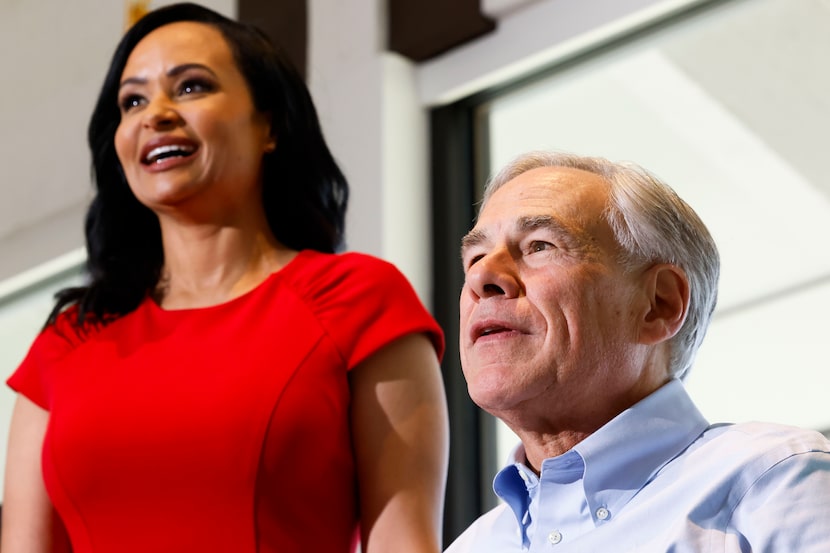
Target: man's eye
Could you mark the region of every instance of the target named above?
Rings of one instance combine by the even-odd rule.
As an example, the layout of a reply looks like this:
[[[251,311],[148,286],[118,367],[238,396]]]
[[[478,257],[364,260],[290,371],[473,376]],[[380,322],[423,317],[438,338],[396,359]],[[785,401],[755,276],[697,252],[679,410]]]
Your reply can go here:
[[[530,252],[533,253],[544,251],[554,248],[553,244],[548,242],[540,241],[533,241],[530,245]]]
[[[481,259],[484,257],[481,253],[477,255],[473,255],[466,259],[464,263],[464,266],[465,270],[468,270],[474,265]]]

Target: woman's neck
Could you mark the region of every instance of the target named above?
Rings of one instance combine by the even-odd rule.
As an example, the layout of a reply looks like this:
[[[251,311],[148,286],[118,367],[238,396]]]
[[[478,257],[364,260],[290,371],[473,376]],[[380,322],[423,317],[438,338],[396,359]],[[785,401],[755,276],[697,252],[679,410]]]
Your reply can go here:
[[[266,225],[217,226],[213,225],[166,225],[162,224],[163,244],[165,259],[155,296],[157,303],[166,309],[178,309],[202,307],[224,303],[253,289],[270,275],[285,266],[296,254],[278,242]]]

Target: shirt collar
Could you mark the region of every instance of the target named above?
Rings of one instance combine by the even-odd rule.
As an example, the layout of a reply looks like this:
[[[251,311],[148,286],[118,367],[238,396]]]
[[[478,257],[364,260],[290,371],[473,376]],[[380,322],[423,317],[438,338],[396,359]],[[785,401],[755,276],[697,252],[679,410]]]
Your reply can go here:
[[[496,474],[493,483],[493,489],[497,496],[506,502],[515,515],[520,528],[524,527],[526,516],[531,498],[535,493],[535,489],[538,485],[538,479],[533,471],[527,467],[525,463],[526,457],[523,445],[519,443],[511,452],[509,456],[509,464]]]
[[[654,477],[661,468],[688,447],[710,425],[692,402],[680,380],[674,379],[630,408],[624,411],[562,456],[544,460],[541,471],[557,470],[558,460],[566,456],[572,457],[574,452],[580,456],[584,464],[583,486],[591,513],[596,513],[601,506],[616,514]],[[538,480],[535,475],[525,464],[525,451],[520,443],[511,454],[511,464],[500,471],[494,479],[493,490],[512,508],[520,527]]]

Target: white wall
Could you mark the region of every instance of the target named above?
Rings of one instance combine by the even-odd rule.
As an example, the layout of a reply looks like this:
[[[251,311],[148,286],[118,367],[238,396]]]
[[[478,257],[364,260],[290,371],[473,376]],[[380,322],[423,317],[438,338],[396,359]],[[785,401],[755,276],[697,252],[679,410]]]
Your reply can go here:
[[[533,68],[577,47],[589,37],[614,31],[622,21],[651,16],[654,10],[670,10],[691,0],[517,0],[484,3],[506,12],[496,32],[419,66],[383,50],[385,10],[384,0],[310,0],[309,81],[326,135],[354,190],[347,222],[348,247],[379,255],[398,264],[425,300],[429,297],[427,109]],[[0,60],[5,85],[0,93],[0,217],[0,280],[82,245],[81,219],[90,194],[86,125],[111,52],[123,30],[125,1],[97,0],[23,2],[19,0],[0,3]],[[233,17],[235,0],[211,0],[203,3]],[[156,0],[152,7],[170,3]]]
[[[428,164],[426,144],[427,121],[426,112],[416,94],[415,66],[404,58],[384,51],[385,35],[385,2],[378,0],[310,0],[309,84],[318,109],[325,135],[352,188],[347,224],[347,248],[379,255],[396,264],[410,280],[424,302],[431,297],[430,279]]]
[[[618,19],[647,17],[651,8],[668,9],[686,2],[647,0],[544,0],[512,2],[497,32],[418,67],[403,58],[383,51],[385,4],[382,0],[310,0],[310,85],[329,144],[354,188],[346,229],[350,248],[379,255],[396,263],[411,280],[424,301],[430,297],[429,196],[427,145],[427,109],[536,67],[583,44],[586,33],[614,33]],[[81,246],[81,218],[89,193],[89,160],[85,139],[86,123],[113,48],[122,32],[125,3],[111,0],[38,1],[8,0],[0,3],[0,60],[4,85],[0,91],[0,235],[0,280]],[[39,326],[21,323],[11,340],[19,348],[0,358],[2,377],[9,375]],[[6,428],[12,395],[5,388],[0,394],[0,428]],[[234,0],[213,0],[204,4],[232,16]],[[27,314],[42,312],[47,307],[40,303],[23,308]]]
[[[0,2],[0,65],[3,85],[0,93],[0,252],[0,281],[82,245],[82,217],[90,195],[89,158],[86,143],[86,126],[112,52],[124,29],[126,2],[107,0],[40,0],[33,2],[15,0]],[[235,16],[235,0],[207,0],[204,4],[227,15]],[[153,5],[159,6],[170,2],[157,1]]]
[[[46,289],[24,298],[3,302],[5,296],[25,280],[37,280],[54,265],[54,259],[64,257],[58,264],[64,266],[78,262],[77,249],[83,246],[83,214],[90,195],[89,158],[86,143],[86,126],[112,52],[124,29],[126,3],[109,0],[39,0],[35,2],[13,0],[0,3],[0,65],[3,85],[0,91],[0,308],[0,382],[4,382],[22,359],[50,310],[52,292],[72,281],[54,282]],[[8,429],[15,393],[0,383],[0,469],[4,465]],[[236,0],[207,0],[205,5],[229,16],[235,16]],[[171,2],[154,2],[158,6]]]
[[[43,0],[37,3],[9,2],[0,3],[0,66],[5,70],[0,100],[0,213],[0,281],[82,245],[82,218],[90,196],[89,159],[86,143],[86,126],[111,53],[123,30],[125,2],[106,0],[81,0],[70,3],[57,0]],[[423,222],[427,216],[425,136],[425,115],[413,93],[412,66],[406,60],[383,52],[384,1],[356,0],[345,3],[334,0],[310,0],[310,84],[327,137],[353,188],[347,223],[348,247],[386,257],[400,266],[425,300],[429,295],[428,239]],[[228,15],[235,15],[235,0],[215,0],[202,3]],[[153,7],[170,3],[155,1]]]
[[[34,336],[43,325],[48,314],[52,310],[54,293],[57,289],[78,284],[80,279],[77,271],[72,271],[71,267],[78,267],[84,253],[81,249],[60,257],[42,266],[25,272],[13,278],[0,283],[0,364],[3,382],[23,359]],[[0,471],[5,465],[9,426],[16,394],[3,383],[0,387]],[[49,279],[44,285],[15,296],[9,295],[27,283],[40,281],[45,278]],[[0,477],[0,497],[2,497],[4,480]],[[48,277],[56,274],[66,274],[58,279]]]

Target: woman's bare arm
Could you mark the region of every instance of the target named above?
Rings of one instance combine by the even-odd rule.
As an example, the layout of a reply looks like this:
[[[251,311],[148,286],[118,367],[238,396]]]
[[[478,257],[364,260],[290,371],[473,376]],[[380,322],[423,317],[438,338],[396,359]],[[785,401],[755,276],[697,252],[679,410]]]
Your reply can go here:
[[[45,489],[41,467],[42,445],[50,414],[21,394],[15,402],[10,429],[4,486],[2,517],[2,537],[0,549],[4,553],[61,553],[71,551],[64,529],[56,515]]]
[[[358,470],[361,516],[363,553],[436,553],[442,550],[441,537],[448,458],[448,423],[445,393],[436,354],[428,338],[421,334],[413,334],[399,339],[383,348],[353,370],[351,376],[352,398],[352,429]]]

